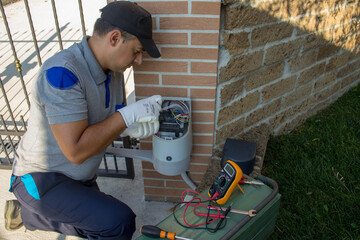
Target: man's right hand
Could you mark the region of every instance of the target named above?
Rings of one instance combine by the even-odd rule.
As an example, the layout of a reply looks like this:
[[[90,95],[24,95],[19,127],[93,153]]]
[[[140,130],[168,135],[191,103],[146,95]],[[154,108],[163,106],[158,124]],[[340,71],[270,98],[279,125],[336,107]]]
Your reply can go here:
[[[127,127],[129,127],[134,123],[140,123],[158,121],[159,113],[161,109],[161,104],[162,104],[160,95],[154,95],[154,96],[140,100],[136,102],[122,108],[118,110],[122,116]]]
[[[138,122],[133,123],[130,127],[126,128],[122,134],[120,136],[124,137],[125,136],[129,136],[132,138],[145,138],[153,135],[159,131],[159,121],[157,120],[149,122],[142,122],[136,123]]]

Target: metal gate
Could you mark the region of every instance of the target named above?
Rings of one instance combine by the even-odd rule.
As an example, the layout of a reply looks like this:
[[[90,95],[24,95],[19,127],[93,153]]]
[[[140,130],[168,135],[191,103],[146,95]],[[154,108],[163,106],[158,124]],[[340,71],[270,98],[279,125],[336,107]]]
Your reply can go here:
[[[69,27],[69,23],[60,26],[57,11],[55,0],[51,0],[51,6],[53,18],[55,25],[54,31],[36,31],[33,22],[28,0],[23,0],[29,26],[26,31],[19,31],[12,33],[2,0],[0,0],[0,10],[6,33],[0,31],[0,65],[6,69],[0,75],[0,87],[1,91],[0,100],[0,168],[5,169],[11,169],[16,148],[27,127],[26,123],[29,117],[30,104],[28,87],[31,81],[36,76],[36,71],[42,64],[44,56],[49,57],[58,51],[64,49],[64,44],[72,44],[87,33],[86,32],[82,0],[77,1],[78,9],[78,13],[81,25],[81,31],[77,28],[69,28],[64,34],[64,30]],[[129,158],[123,158],[110,154],[105,154],[101,165],[97,175],[134,179],[134,170],[133,159]],[[117,147],[132,148],[138,144],[136,140],[128,138],[119,138],[111,144]],[[65,40],[63,39],[63,34],[70,36],[78,36]],[[5,65],[12,59],[12,64]],[[45,52],[42,57],[41,50]],[[44,21],[49,21],[49,19],[44,19]],[[118,166],[124,166],[124,169]],[[58,44],[58,48],[54,47]]]

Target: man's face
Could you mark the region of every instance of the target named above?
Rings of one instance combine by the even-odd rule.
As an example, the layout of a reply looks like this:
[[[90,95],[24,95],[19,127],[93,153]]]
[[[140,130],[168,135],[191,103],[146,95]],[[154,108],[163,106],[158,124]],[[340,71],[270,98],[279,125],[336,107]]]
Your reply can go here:
[[[123,72],[128,68],[136,64],[139,65],[142,63],[143,53],[143,49],[142,45],[138,39],[137,38],[129,40],[123,42],[123,38],[121,37],[116,45],[113,50],[112,62],[110,64],[112,72],[113,71],[119,72]]]

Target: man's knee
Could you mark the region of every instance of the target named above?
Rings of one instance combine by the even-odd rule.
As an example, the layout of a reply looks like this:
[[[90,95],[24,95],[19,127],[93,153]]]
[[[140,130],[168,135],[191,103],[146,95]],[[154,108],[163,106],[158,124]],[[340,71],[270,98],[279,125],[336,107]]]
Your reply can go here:
[[[119,237],[115,239],[131,239],[132,236],[136,229],[135,219],[136,217],[135,213],[128,207],[124,208],[123,206],[121,209],[115,210],[109,217],[108,215],[107,222],[108,226],[106,230],[102,231],[101,234],[102,236],[117,237]]]
[[[131,238],[134,233],[136,229],[136,227],[135,220],[136,216],[131,210],[131,214],[129,214],[126,221],[121,221],[123,222],[119,225],[123,225],[120,227],[122,228],[120,232],[123,233],[120,235],[128,237],[128,239],[132,239]],[[126,239],[125,237],[124,239]]]

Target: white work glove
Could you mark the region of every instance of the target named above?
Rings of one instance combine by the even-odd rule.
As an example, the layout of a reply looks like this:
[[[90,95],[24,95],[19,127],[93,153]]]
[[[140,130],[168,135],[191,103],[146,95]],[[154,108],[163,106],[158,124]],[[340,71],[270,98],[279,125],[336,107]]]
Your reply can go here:
[[[157,120],[154,121],[148,122],[138,122],[140,123],[135,122],[120,135],[121,137],[128,136],[132,137],[133,138],[145,138],[151,136],[159,131],[159,121]]]
[[[161,109],[161,96],[159,95],[154,95],[154,96],[140,100],[136,102],[122,108],[118,110],[122,116],[127,127],[129,127],[134,123],[140,123],[158,121],[159,113]]]

